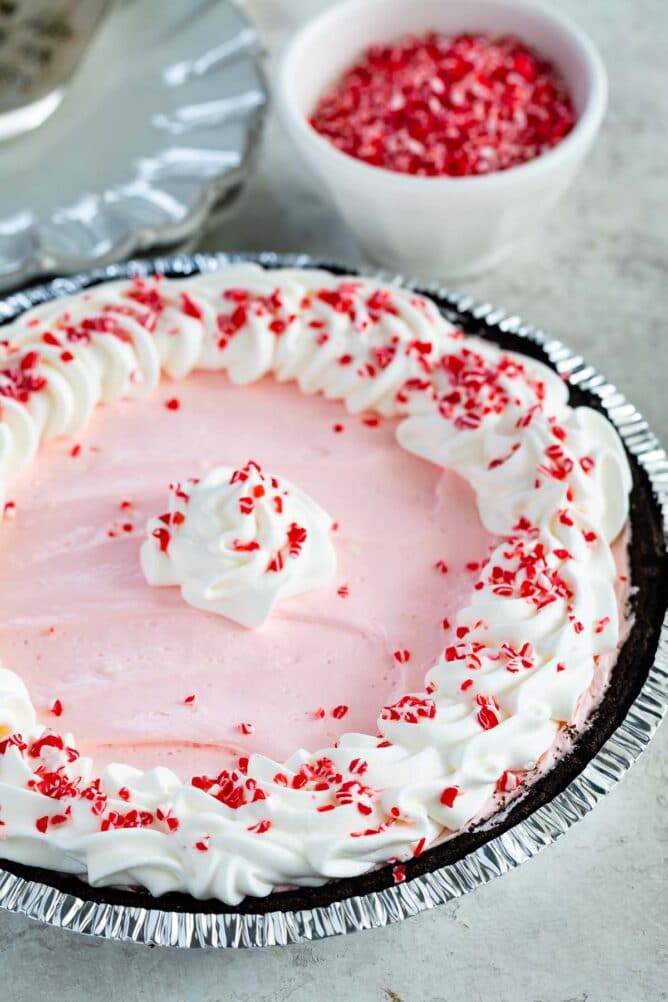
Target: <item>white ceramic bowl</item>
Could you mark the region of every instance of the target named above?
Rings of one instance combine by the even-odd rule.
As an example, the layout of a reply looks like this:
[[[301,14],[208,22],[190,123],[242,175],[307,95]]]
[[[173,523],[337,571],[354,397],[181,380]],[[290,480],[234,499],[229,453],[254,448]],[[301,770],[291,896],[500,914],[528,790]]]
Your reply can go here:
[[[304,159],[330,191],[339,210],[370,258],[393,269],[428,277],[455,278],[479,273],[495,265],[518,241],[536,229],[569,184],[593,142],[604,115],[607,96],[606,74],[600,57],[588,37],[560,12],[530,0],[349,0],[334,5],[299,30],[285,52],[277,75],[276,96],[280,118]],[[570,134],[548,153],[508,170],[481,176],[422,178],[371,166],[339,151],[309,125],[308,118],[320,96],[371,43],[393,40],[407,33],[422,33],[432,29],[444,33],[481,30],[495,35],[514,34],[547,56],[558,68],[567,82],[576,110],[577,122]]]

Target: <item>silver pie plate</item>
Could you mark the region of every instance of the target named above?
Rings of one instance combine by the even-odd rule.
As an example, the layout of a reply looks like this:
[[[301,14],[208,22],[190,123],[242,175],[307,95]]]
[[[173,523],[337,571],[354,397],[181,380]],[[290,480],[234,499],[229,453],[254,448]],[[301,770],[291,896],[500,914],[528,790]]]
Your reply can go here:
[[[0,289],[8,290],[49,275],[76,273],[142,253],[175,251],[198,236],[213,209],[228,205],[240,189],[252,161],[264,115],[267,98],[257,33],[239,6],[231,0],[186,0],[158,4],[153,0],[117,3],[94,39],[54,115],[35,131],[0,145],[4,181],[0,186]]]
[[[378,891],[303,910],[211,913],[204,911],[170,911],[159,907],[147,908],[89,900],[0,869],[0,907],[60,928],[102,938],[181,948],[261,947],[313,941],[354,931],[384,926],[454,900],[516,867],[564,834],[619,782],[648,745],[668,707],[668,614],[662,628],[653,666],[625,718],[583,770],[560,794],[522,821],[454,863]],[[668,545],[668,460],[657,439],[634,406],[583,359],[547,333],[524,323],[519,316],[445,289],[374,270],[363,270],[364,274],[416,288],[443,301],[457,315],[476,319],[490,331],[513,334],[539,345],[568,382],[597,396],[628,449],[647,474],[662,513],[664,542]],[[92,283],[156,271],[178,276],[213,271],[240,260],[255,261],[266,266],[311,267],[319,265],[307,255],[261,254],[177,256],[110,266],[82,275],[64,278],[12,295],[0,302],[0,323],[8,321],[34,305],[78,291]]]

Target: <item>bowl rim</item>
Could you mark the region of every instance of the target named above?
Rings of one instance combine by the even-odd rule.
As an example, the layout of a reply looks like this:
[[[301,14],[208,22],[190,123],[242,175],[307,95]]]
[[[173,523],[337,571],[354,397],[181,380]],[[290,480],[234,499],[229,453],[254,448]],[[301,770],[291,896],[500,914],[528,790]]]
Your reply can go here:
[[[557,27],[578,53],[587,72],[588,91],[584,106],[572,129],[556,146],[527,162],[487,174],[456,176],[447,175],[417,176],[372,165],[340,150],[311,126],[306,116],[296,107],[291,95],[295,63],[300,55],[324,30],[365,9],[381,8],[394,0],[342,0],[308,20],[294,35],[280,58],[275,80],[274,94],[279,115],[291,137],[303,152],[310,145],[309,163],[316,157],[328,161],[331,169],[348,175],[349,180],[388,187],[402,188],[404,193],[415,191],[437,193],[478,194],[494,185],[501,188],[533,179],[554,168],[565,167],[580,150],[583,155],[592,143],[605,114],[608,98],[608,78],[602,58],[593,41],[576,22],[556,8],[547,6],[542,0],[485,0],[486,4],[538,15],[546,23]]]

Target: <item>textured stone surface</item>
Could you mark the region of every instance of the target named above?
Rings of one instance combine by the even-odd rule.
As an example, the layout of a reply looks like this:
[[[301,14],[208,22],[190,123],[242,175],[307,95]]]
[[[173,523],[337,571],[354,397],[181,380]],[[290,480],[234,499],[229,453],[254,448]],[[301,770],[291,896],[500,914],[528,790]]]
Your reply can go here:
[[[0,967],[5,998],[18,1002],[44,996],[63,999],[188,1000],[354,1000],[358,1002],[653,1002],[668,998],[668,943],[664,877],[668,844],[668,728],[664,727],[643,759],[615,791],[592,814],[536,859],[453,905],[390,928],[308,946],[255,953],[176,953],[90,940],[36,925],[14,915],[0,914]],[[471,293],[508,307],[560,336],[606,373],[643,411],[665,444],[668,440],[668,411],[664,388],[668,352],[665,341],[668,192],[665,173],[668,90],[665,85],[665,43],[668,13],[664,0],[559,0],[559,6],[575,15],[599,45],[611,76],[611,105],[601,138],[575,185],[544,230],[495,272],[468,284]],[[363,261],[320,188],[301,168],[273,120],[261,151],[258,173],[233,211],[202,243],[206,250],[300,250],[355,263]],[[301,18],[323,6],[315,0],[248,0],[271,49],[276,50]]]

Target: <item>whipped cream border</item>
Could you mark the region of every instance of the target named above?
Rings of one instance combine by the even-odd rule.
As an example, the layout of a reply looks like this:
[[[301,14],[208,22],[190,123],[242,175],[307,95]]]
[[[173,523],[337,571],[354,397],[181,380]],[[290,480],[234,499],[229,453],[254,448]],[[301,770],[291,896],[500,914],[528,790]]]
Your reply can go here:
[[[423,694],[411,694],[424,712],[407,703],[380,719],[381,746],[375,736],[344,735],[329,758],[353,786],[350,804],[339,800],[336,809],[312,812],[315,796],[307,783],[292,783],[316,757],[302,751],[282,766],[286,784],[272,772],[277,767],[258,756],[253,756],[243,775],[261,795],[233,811],[213,800],[212,794],[180,783],[166,769],[147,773],[111,765],[102,777],[100,796],[106,800],[96,816],[85,797],[68,804],[73,810],[52,828],[47,815],[33,817],[36,809],[53,811],[55,801],[30,788],[36,758],[10,739],[0,764],[0,804],[16,797],[2,853],[9,857],[80,873],[85,863],[92,883],[144,883],[155,894],[179,888],[235,904],[244,894],[267,894],[278,883],[316,884],[335,876],[352,876],[389,857],[410,855],[433,840],[443,828],[458,829],[505,775],[531,767],[550,746],[563,716],[586,689],[596,657],[615,648],[617,629],[608,545],[625,520],[630,482],[625,454],[611,426],[595,412],[566,406],[566,392],[556,374],[523,356],[511,356],[472,338],[463,339],[492,369],[500,358],[515,358],[527,374],[528,397],[518,397],[523,414],[533,406],[536,384],[544,383],[542,407],[524,428],[485,417],[478,428],[460,426],[452,436],[437,395],[425,390],[424,344],[437,354],[457,355],[459,337],[431,303],[405,289],[388,290],[400,311],[381,316],[379,341],[349,328],[344,313],[325,303],[333,334],[329,347],[286,331],[269,331],[253,318],[222,345],[211,332],[220,331],[210,299],[223,288],[251,287],[262,298],[280,286],[288,295],[354,284],[368,299],[384,288],[378,281],[335,278],[329,273],[272,271],[269,274],[246,264],[204,277],[161,284],[161,294],[169,301],[160,323],[174,323],[169,311],[180,313],[178,336],[169,338],[159,325],[152,335],[134,316],[125,321],[128,339],[103,337],[97,330],[74,360],[88,371],[79,375],[70,360],[67,376],[51,355],[48,408],[41,388],[25,404],[5,408],[0,453],[6,471],[30,460],[41,436],[71,433],[82,425],[95,401],[151,391],[161,367],[177,378],[196,366],[226,368],[232,380],[246,382],[272,370],[278,378],[296,378],[303,390],[343,399],[351,410],[375,409],[384,414],[397,413],[397,394],[409,383],[403,445],[457,469],[475,486],[484,522],[495,531],[513,533],[509,520],[526,518],[552,548],[577,550],[580,574],[570,575],[580,631],[547,629],[542,607],[532,618],[539,621],[534,654],[545,632],[551,648],[572,652],[570,632],[581,640],[576,672],[554,672],[573,681],[562,687],[549,675],[547,691],[537,681],[546,662],[525,668],[527,681],[480,703],[447,692],[447,658],[435,667]],[[527,470],[551,446],[549,423],[562,429],[577,447],[574,455],[594,462],[586,471],[580,465],[572,486],[578,525],[554,525],[555,483],[537,507],[533,485],[527,489]],[[34,314],[60,315],[66,307],[85,316],[103,303],[122,297],[129,283],[101,286],[71,300],[38,308],[5,330],[24,356],[35,348]],[[43,736],[19,679],[3,671],[1,704],[30,742]],[[347,353],[361,364],[371,349],[397,337],[402,347],[416,342],[421,346],[399,352],[363,386],[339,363]],[[112,793],[129,790],[133,810],[159,815],[161,825],[100,829],[99,818],[118,808],[127,812],[127,800]],[[457,626],[494,640],[485,616],[485,628],[468,623],[463,609]],[[90,764],[79,758],[60,767],[90,778]],[[202,818],[211,829],[205,851],[183,839],[202,835]],[[596,534],[596,547],[582,549],[583,531]],[[39,378],[47,362],[26,366]],[[68,759],[70,742],[54,750]],[[495,666],[486,665],[483,675],[494,676]],[[34,824],[47,816],[43,833]]]

